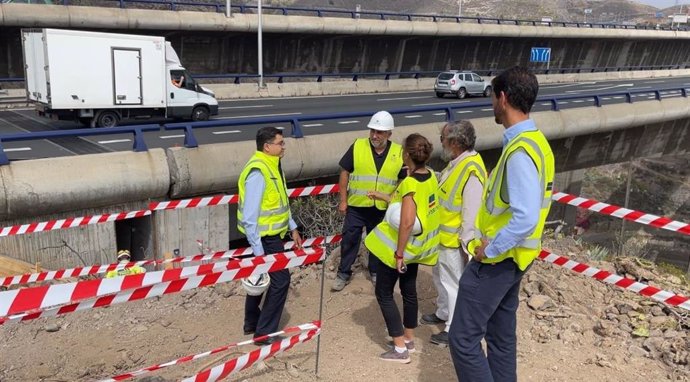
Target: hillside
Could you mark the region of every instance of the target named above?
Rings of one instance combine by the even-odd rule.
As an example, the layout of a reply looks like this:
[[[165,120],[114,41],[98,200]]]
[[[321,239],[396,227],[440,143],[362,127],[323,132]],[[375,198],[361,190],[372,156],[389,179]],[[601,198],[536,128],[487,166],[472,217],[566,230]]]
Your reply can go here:
[[[573,21],[584,21],[584,9],[592,9],[592,13],[587,15],[588,21],[593,22],[625,21],[632,22],[653,17],[658,8],[637,3],[627,0],[610,0],[606,1],[586,0],[556,0],[552,1],[536,0],[463,0],[463,16],[479,16],[509,18],[531,19],[545,17],[550,17],[556,20]],[[288,5],[310,7],[328,7],[348,9],[354,9],[357,4],[362,4],[362,10],[379,10],[395,12],[430,13],[457,15],[458,11],[458,4],[456,0],[430,0],[422,2],[415,0],[376,0],[365,2],[357,0],[291,0],[267,0],[266,4],[277,5]]]

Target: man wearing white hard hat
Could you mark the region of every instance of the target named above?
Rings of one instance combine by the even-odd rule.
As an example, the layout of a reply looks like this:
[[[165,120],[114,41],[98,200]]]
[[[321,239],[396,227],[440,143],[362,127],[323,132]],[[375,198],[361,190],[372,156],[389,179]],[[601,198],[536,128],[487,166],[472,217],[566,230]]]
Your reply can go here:
[[[339,212],[345,216],[342,232],[341,259],[337,276],[331,289],[339,292],[350,282],[352,275],[352,266],[357,257],[361,242],[363,228],[368,234],[384,217],[387,206],[386,201],[372,199],[367,195],[371,190],[389,194],[394,191],[400,179],[404,178],[406,174],[403,170],[402,148],[399,144],[389,141],[395,124],[392,115],[385,111],[379,111],[373,115],[367,126],[369,130],[369,138],[357,138],[339,162],[341,169],[339,181],[340,197]],[[369,271],[372,283],[376,284],[376,266],[379,260],[369,252]]]

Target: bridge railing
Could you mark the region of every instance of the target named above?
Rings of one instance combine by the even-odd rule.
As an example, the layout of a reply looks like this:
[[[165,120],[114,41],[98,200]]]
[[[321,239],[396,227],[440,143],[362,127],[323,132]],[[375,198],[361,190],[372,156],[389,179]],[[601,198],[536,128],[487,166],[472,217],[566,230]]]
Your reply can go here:
[[[286,79],[295,78],[307,78],[316,79],[316,82],[322,82],[327,78],[348,78],[353,81],[357,81],[362,78],[381,78],[387,80],[394,78],[412,78],[417,79],[425,77],[434,77],[446,70],[433,70],[429,71],[372,72],[342,73],[327,73],[323,72],[307,73],[278,73],[264,74],[264,79],[269,79],[276,80],[277,83],[283,83]],[[537,74],[566,74],[620,72],[635,71],[662,70],[676,70],[690,68],[688,64],[680,65],[659,65],[637,66],[600,67],[544,68],[531,68],[531,71]],[[259,74],[237,73],[226,73],[224,74],[197,74],[193,76],[196,79],[230,79],[234,84],[239,84],[243,81],[259,79]],[[466,69],[481,75],[492,76],[504,70],[496,68],[494,69]],[[18,77],[12,78],[0,78],[0,82],[21,82],[26,79]]]
[[[145,143],[143,133],[152,131],[171,130],[184,130],[184,146],[188,148],[198,147],[199,144],[194,134],[194,130],[222,127],[249,125],[287,123],[291,125],[290,135],[294,138],[303,138],[304,134],[301,127],[303,122],[330,120],[371,116],[376,111],[362,111],[360,112],[351,112],[290,116],[261,117],[245,118],[233,120],[215,120],[203,122],[183,122],[158,125],[153,124],[129,126],[105,129],[76,129],[59,131],[6,134],[0,135],[0,165],[8,165],[10,161],[4,151],[3,142],[7,142],[46,139],[61,137],[83,137],[87,136],[129,133],[134,135],[133,151],[146,151],[147,147]],[[662,93],[676,92],[679,96],[687,98],[690,87],[672,87],[674,88],[651,89],[581,95],[538,97],[535,103],[549,103],[551,112],[560,110],[559,103],[564,101],[579,100],[590,100],[593,106],[602,107],[602,98],[624,96],[627,103],[634,103],[633,95],[642,94],[653,94],[656,100],[662,100]],[[445,112],[447,122],[455,120],[455,111],[474,108],[491,107],[491,102],[480,102],[469,104],[455,104],[451,103],[420,107],[401,108],[387,110],[392,114],[409,114],[413,113],[441,111]]]
[[[330,8],[283,7],[277,6],[262,6],[263,10],[269,13],[285,15],[304,15],[320,17],[331,16],[349,17],[354,19],[361,18],[372,18],[382,20],[430,20],[434,22],[449,20],[457,23],[466,22],[481,24],[516,25],[559,27],[594,28],[633,29],[658,30],[688,30],[688,27],[673,27],[666,25],[635,25],[604,23],[593,23],[562,21],[548,21],[525,19],[507,19],[492,17],[480,17],[434,14],[401,13],[397,12],[381,11],[354,10]],[[121,8],[126,8],[130,4],[159,5],[173,11],[188,7],[207,9],[217,12],[225,12],[225,3],[168,0],[100,0],[104,3],[115,4]],[[241,4],[239,5],[231,5],[231,10],[243,13],[254,13],[258,6]],[[58,0],[54,3],[65,5],[75,5],[69,0]],[[0,0],[0,2],[11,2],[7,0]],[[17,2],[30,2],[30,0],[25,0]]]

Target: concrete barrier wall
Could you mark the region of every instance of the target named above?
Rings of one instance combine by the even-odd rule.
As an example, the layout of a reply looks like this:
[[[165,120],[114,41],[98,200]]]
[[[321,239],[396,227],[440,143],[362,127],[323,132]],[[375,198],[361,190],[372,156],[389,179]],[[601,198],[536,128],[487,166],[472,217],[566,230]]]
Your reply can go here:
[[[545,26],[525,26],[466,23],[456,23],[452,21],[408,21],[357,19],[330,17],[268,15],[264,15],[263,27],[266,33],[310,33],[363,35],[432,36],[508,37],[512,36],[550,38],[582,38],[627,39],[690,39],[690,32],[622,29],[551,27]],[[185,30],[214,31],[252,32],[257,30],[257,16],[253,14],[235,14],[230,18],[226,18],[223,13],[179,11],[167,11],[76,6],[16,4],[0,4],[0,26],[132,29]]]

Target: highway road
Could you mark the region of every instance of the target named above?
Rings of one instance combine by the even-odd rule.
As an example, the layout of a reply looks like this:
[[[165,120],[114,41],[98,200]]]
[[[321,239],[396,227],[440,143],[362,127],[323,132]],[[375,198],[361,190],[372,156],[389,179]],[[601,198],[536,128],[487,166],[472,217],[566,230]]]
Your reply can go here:
[[[375,112],[379,110],[387,110],[450,105],[465,105],[463,109],[455,111],[456,119],[488,117],[493,115],[489,98],[473,97],[461,100],[447,96],[441,100],[435,96],[432,88],[427,91],[355,95],[252,99],[220,101],[219,114],[214,120],[236,121],[254,117],[279,117],[288,119],[321,114],[344,112]],[[133,142],[132,134],[109,134],[100,136],[59,138],[55,139],[1,143],[10,160],[18,160],[131,150]],[[683,88],[690,90],[690,77],[665,78],[556,84],[541,86],[539,97],[564,97],[635,91],[647,91],[651,92],[633,95],[633,100],[647,100],[656,98],[651,91],[656,89]],[[79,124],[72,122],[55,122],[37,116],[32,108],[16,108],[0,111],[0,134],[11,134],[23,132],[49,131],[82,128]],[[264,125],[244,125],[195,129],[195,136],[200,144],[248,140],[253,140],[257,129]],[[306,121],[301,124],[305,135],[322,134],[354,130],[366,130],[367,116],[341,119]],[[184,144],[184,132],[180,130],[164,131],[145,133],[145,140],[149,148],[166,148]],[[395,115],[396,126],[439,122],[439,125],[445,121],[445,112],[440,110]],[[592,106],[595,100],[591,97],[559,101],[558,106],[562,109]],[[625,102],[625,96],[603,96],[601,100],[604,105]],[[551,102],[540,101],[534,106],[533,111],[551,110]],[[661,97],[681,97],[680,91],[663,91]],[[271,124],[289,130],[292,124],[287,121]]]

